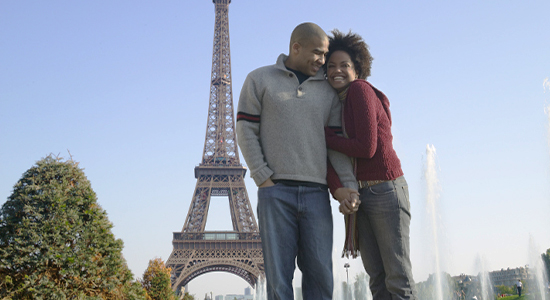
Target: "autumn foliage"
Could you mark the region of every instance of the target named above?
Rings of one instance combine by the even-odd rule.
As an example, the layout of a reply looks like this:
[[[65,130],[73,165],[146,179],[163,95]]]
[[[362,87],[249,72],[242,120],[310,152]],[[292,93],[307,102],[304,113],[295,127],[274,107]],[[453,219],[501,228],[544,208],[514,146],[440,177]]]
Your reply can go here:
[[[147,294],[147,299],[154,300],[173,300],[177,299],[176,294],[171,290],[170,273],[171,269],[166,267],[163,261],[159,258],[156,258],[149,261],[148,267],[144,273],[141,281],[142,287],[146,290]]]

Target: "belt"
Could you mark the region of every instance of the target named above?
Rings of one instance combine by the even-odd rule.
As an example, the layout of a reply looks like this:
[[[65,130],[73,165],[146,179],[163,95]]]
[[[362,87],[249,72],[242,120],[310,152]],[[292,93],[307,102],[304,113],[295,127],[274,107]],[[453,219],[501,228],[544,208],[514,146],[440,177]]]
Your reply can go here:
[[[389,181],[392,181],[390,180],[369,180],[365,181],[358,181],[359,188],[361,189],[366,187],[375,185],[381,183]]]

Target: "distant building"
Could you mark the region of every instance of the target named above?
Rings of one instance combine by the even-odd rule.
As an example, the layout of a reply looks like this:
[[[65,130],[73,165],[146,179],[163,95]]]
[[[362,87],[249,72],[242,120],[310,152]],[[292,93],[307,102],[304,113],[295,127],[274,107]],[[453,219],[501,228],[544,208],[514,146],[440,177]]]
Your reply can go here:
[[[507,268],[506,270],[502,269],[498,271],[489,272],[489,275],[494,286],[498,286],[502,285],[509,286],[514,286],[517,282],[518,279],[524,281],[529,280],[529,269],[526,265],[526,267],[520,267],[513,269]]]
[[[245,296],[249,295],[253,295],[251,293],[251,289],[250,287],[246,287],[244,293]]]
[[[232,294],[228,294],[225,296],[225,300],[253,300],[254,298],[254,296],[252,295],[244,295]]]
[[[222,295],[217,295],[216,297],[215,295],[215,300],[224,300],[224,296]]]

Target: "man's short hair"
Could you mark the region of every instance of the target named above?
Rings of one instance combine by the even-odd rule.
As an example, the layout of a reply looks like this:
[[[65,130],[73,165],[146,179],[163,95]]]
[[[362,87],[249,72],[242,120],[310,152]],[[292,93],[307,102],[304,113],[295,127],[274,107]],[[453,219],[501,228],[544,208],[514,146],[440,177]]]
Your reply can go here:
[[[303,46],[308,45],[310,41],[314,38],[322,38],[320,39],[328,38],[327,34],[317,24],[308,22],[297,25],[291,35],[289,50],[292,51],[292,46],[294,43],[298,43]]]

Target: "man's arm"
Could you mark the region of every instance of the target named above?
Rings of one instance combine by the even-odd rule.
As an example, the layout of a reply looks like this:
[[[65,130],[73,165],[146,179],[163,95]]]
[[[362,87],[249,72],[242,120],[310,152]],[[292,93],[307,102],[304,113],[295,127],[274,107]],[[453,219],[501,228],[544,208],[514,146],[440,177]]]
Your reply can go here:
[[[260,126],[261,120],[262,102],[258,94],[256,84],[249,74],[244,83],[239,98],[237,118],[236,128],[238,145],[250,170],[250,174],[257,186],[268,186],[270,179],[273,172],[268,166],[263,153],[260,141]],[[263,185],[265,183],[268,185]]]

